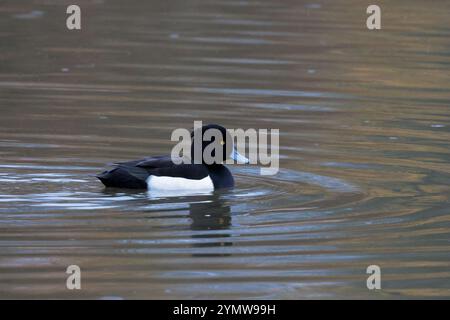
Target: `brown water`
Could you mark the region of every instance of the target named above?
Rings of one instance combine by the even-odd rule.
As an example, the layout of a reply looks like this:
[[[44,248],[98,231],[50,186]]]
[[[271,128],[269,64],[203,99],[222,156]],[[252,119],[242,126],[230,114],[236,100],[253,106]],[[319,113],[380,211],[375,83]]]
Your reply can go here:
[[[450,1],[377,1],[382,10],[382,31],[368,31],[365,25],[367,4],[355,1],[126,1],[91,0],[77,1],[82,10],[82,31],[67,31],[64,0],[1,1],[0,17],[0,297],[49,298],[359,298],[450,297],[450,41]],[[192,126],[194,120],[217,123],[233,128],[280,128],[281,171],[277,176],[259,176],[257,166],[232,166],[237,188],[212,195],[156,198],[143,192],[104,189],[93,176],[109,162],[170,153],[172,129]],[[382,290],[369,291],[366,286],[366,267],[372,264],[381,266]],[[66,290],[67,265],[78,264],[82,271],[82,290]]]

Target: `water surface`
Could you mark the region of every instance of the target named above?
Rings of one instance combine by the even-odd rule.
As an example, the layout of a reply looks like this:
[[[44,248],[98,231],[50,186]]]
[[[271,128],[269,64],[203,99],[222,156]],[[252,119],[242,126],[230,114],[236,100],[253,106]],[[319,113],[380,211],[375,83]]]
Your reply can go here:
[[[82,31],[68,31],[65,26],[66,6],[57,1],[1,1],[0,15],[0,298],[266,298],[385,298],[450,297],[450,206],[450,57],[449,1],[382,1],[382,31],[370,31],[365,27],[366,7],[359,1],[128,1],[86,0],[78,2],[82,9]],[[173,128],[191,127],[195,119],[235,128],[280,128],[280,173],[275,176],[260,176],[258,166],[232,166],[237,188],[208,195],[170,197],[123,190],[105,190],[93,176],[111,162],[168,153],[173,145],[169,139]],[[82,271],[82,291],[68,291],[65,286],[67,265],[78,264]],[[375,263],[382,269],[382,290],[371,291],[366,288],[366,267]]]

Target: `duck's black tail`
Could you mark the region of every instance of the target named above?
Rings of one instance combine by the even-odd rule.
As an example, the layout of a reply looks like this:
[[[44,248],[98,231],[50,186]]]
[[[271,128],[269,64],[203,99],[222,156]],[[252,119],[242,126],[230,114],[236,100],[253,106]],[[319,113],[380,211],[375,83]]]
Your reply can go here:
[[[105,171],[101,173],[96,176],[106,187],[125,188],[136,189],[147,189],[147,184],[145,180],[138,179],[137,177],[133,175],[125,168],[118,166],[118,167]]]
[[[107,187],[110,187],[112,183],[111,175],[111,171],[116,170],[114,169],[112,170],[108,170],[101,173],[95,176]]]

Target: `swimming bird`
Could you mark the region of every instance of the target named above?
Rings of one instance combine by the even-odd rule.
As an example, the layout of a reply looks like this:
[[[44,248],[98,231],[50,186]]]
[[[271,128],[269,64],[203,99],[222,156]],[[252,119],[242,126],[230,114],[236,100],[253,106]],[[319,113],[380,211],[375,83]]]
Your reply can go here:
[[[175,191],[180,190],[203,191],[211,191],[215,189],[226,188],[230,188],[234,186],[234,180],[232,174],[223,164],[224,161],[231,158],[239,163],[249,163],[248,159],[238,153],[228,132],[223,126],[213,124],[203,126],[196,130],[201,130],[202,137],[207,130],[212,129],[218,130],[221,135],[222,159],[211,163],[205,160],[203,155],[206,148],[212,149],[210,145],[216,140],[211,137],[211,141],[194,139],[195,132],[191,132],[191,155],[195,155],[195,150],[201,150],[201,162],[197,163],[190,161],[179,164],[174,163],[171,156],[157,156],[131,161],[114,164],[114,168],[103,172],[96,176],[106,187],[124,188],[133,189],[144,189],[162,191]],[[211,154],[214,156],[214,150]]]

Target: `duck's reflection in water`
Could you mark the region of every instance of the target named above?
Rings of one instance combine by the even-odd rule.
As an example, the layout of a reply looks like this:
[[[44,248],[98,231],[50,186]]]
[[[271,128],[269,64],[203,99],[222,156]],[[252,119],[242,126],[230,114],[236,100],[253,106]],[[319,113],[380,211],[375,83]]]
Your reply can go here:
[[[108,197],[109,201],[111,197],[115,199],[123,199],[121,205],[145,208],[144,212],[155,211],[159,211],[162,205],[167,210],[170,208],[183,214],[187,211],[190,220],[191,238],[195,240],[190,245],[194,248],[199,248],[191,255],[197,257],[218,257],[229,256],[228,250],[219,249],[222,247],[226,247],[234,245],[228,238],[232,237],[229,231],[232,223],[231,209],[227,199],[228,190],[203,193],[187,194],[164,192],[159,193],[155,192],[148,192],[145,194],[139,190],[128,190],[108,188],[103,191],[103,194]],[[213,249],[217,246],[217,250]]]
[[[192,222],[190,227],[193,232],[192,238],[200,240],[193,243],[192,246],[196,248],[207,248],[233,246],[232,242],[227,240],[230,236],[229,230],[232,222],[231,210],[229,206],[220,194],[216,193],[206,196],[205,196],[203,201],[199,199],[199,201],[191,202],[189,208],[189,216]],[[205,250],[205,252],[194,253],[192,256],[199,257],[218,257],[229,256],[229,253],[223,252],[220,250]]]

